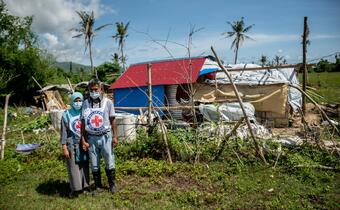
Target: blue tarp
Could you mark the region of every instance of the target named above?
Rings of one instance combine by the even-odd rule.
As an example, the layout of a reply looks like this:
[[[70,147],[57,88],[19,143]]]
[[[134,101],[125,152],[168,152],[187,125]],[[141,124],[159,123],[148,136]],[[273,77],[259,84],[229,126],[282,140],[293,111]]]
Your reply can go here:
[[[199,76],[210,73],[220,70],[220,68],[207,68],[200,70],[199,75]]]
[[[148,106],[147,85],[142,87],[120,88],[114,90],[114,103],[115,107],[146,107]],[[152,86],[153,102],[153,106],[156,107],[160,107],[164,106],[165,102],[165,90],[164,85],[155,85],[157,86]],[[122,111],[138,115],[140,111],[136,110],[122,110]],[[158,113],[162,116],[164,114],[161,112]]]
[[[16,144],[16,152],[19,153],[30,153],[35,150],[41,146],[40,144]]]

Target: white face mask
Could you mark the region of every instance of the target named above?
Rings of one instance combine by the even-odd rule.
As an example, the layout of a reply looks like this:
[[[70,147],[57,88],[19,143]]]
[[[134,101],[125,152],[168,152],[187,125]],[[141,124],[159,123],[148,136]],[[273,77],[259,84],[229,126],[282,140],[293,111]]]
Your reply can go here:
[[[81,102],[74,102],[73,104],[73,108],[76,110],[80,110],[82,107],[82,103],[84,102],[79,101]]]
[[[90,97],[93,99],[98,99],[100,96],[101,95],[100,92],[90,92]]]

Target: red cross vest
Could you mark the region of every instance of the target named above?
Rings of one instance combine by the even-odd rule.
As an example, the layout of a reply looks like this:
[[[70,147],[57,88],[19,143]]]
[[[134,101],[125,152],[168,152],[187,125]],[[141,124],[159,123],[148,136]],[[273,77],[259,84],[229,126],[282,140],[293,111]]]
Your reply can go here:
[[[109,126],[105,126],[104,117],[104,113],[107,102],[107,99],[105,98],[104,97],[102,103],[101,101],[102,107],[98,108],[86,108],[84,111],[85,126],[85,130],[90,134],[96,135],[100,135],[107,132],[110,128]]]
[[[81,127],[80,114],[72,117],[67,110],[67,114],[69,121],[68,119],[68,124],[70,131],[75,135],[73,136],[80,137],[81,135],[80,131]]]

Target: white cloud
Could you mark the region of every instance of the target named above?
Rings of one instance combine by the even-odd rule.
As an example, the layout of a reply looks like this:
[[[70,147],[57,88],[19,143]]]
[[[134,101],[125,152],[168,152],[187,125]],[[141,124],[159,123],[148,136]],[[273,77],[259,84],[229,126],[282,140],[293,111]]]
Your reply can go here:
[[[117,11],[107,5],[103,5],[100,0],[20,0],[5,0],[8,9],[11,14],[22,17],[27,16],[33,16],[32,30],[42,37],[40,40],[45,48],[56,56],[58,60],[75,60],[83,62],[88,60],[88,56],[84,54],[83,39],[73,39],[72,36],[76,34],[70,31],[71,28],[77,27],[79,20],[79,18],[76,12],[81,10],[88,11],[93,11],[96,19],[106,14],[117,14]]]
[[[47,44],[52,47],[57,45],[58,43],[58,37],[54,35],[49,33],[45,33],[44,35],[43,33],[43,37],[47,40]]]

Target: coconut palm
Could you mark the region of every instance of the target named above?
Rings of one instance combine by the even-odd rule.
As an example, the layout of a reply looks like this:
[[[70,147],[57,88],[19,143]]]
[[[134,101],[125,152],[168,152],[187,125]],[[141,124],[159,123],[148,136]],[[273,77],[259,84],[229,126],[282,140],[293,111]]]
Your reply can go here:
[[[130,22],[128,22],[125,26],[123,22],[116,22],[116,30],[117,30],[115,35],[111,37],[114,38],[118,43],[118,47],[121,53],[121,61],[123,68],[123,72],[125,69],[125,64],[126,58],[124,54],[124,50],[125,40],[128,36],[127,32],[128,28]]]
[[[244,40],[247,39],[251,39],[251,40],[253,39],[245,34],[246,33],[255,25],[253,24],[246,27],[245,28],[244,17],[241,17],[241,19],[237,21],[232,22],[234,23],[226,22],[232,27],[232,31],[223,33],[221,34],[225,36],[225,38],[235,37],[231,45],[231,49],[234,48],[235,54],[235,58],[234,62],[236,65],[237,61],[238,53],[239,48]]]
[[[268,60],[267,56],[263,55],[261,55],[260,62],[262,67],[265,66]]]
[[[282,56],[275,55],[274,60],[273,58],[273,62],[278,66],[279,65],[281,65],[281,60],[282,60],[285,58]]]
[[[84,36],[85,53],[88,48],[89,50],[89,54],[91,65],[91,69],[93,73],[95,73],[97,79],[98,77],[97,72],[94,68],[93,64],[92,51],[92,44],[95,33],[96,32],[107,26],[112,24],[106,24],[93,29],[95,21],[93,10],[91,13],[84,11],[76,11],[76,12],[79,16],[81,20],[79,23],[79,28],[74,28],[70,30],[80,33],[76,35],[71,38],[78,38]]]

